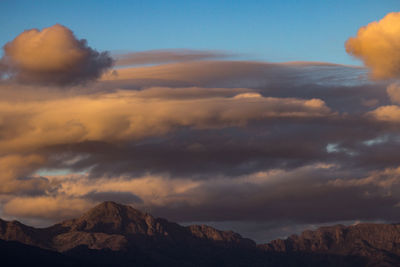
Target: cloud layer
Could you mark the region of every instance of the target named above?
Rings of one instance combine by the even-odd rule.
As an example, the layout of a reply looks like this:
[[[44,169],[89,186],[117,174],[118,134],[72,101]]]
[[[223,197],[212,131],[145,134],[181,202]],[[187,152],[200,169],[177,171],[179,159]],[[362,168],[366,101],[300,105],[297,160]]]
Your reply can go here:
[[[100,201],[113,200],[129,204],[159,216],[182,222],[212,222],[236,229],[256,225],[259,233],[267,233],[264,240],[272,238],[272,229],[283,228],[278,231],[287,233],[301,226],[368,220],[397,221],[400,199],[399,182],[400,114],[398,84],[368,80],[367,69],[317,62],[267,63],[263,62],[207,60],[209,52],[178,56],[151,51],[132,58],[129,54],[122,65],[174,62],[159,65],[118,68],[101,76],[96,82],[85,84],[79,82],[98,77],[108,66],[100,64],[94,76],[83,70],[78,76],[70,65],[87,66],[78,59],[83,55],[97,54],[94,61],[102,57],[73,36],[71,31],[60,25],[40,31],[34,30],[25,32],[7,45],[9,53],[1,61],[8,72],[19,57],[9,58],[14,53],[28,55],[11,76],[0,81],[0,217],[44,225],[77,215]],[[53,80],[47,76],[50,69],[64,79]],[[42,40],[36,49],[29,49],[34,38]],[[66,38],[61,44],[54,45],[53,39],[60,40]],[[71,84],[66,91],[66,81]]]
[[[35,29],[27,30],[20,34],[12,41],[4,45],[4,55],[1,61],[3,76],[19,81],[28,83],[57,84],[61,85],[78,83],[96,79],[106,70],[111,66],[113,61],[107,52],[100,53],[88,46],[86,40],[76,38],[71,30],[59,24],[41,30]]]

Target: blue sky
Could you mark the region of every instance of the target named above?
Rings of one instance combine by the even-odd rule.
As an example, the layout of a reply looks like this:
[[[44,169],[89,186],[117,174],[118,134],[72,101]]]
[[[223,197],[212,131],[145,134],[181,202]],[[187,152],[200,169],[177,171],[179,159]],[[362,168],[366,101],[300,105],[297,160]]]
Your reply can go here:
[[[139,51],[157,49],[180,48],[222,50],[245,55],[244,58],[277,62],[286,61],[321,61],[348,64],[359,64],[345,53],[343,44],[347,38],[355,34],[358,28],[372,21],[381,19],[387,13],[400,10],[400,0],[383,0],[313,1],[309,0],[297,1],[293,0],[283,1],[78,1],[56,1],[40,0],[36,1],[2,0],[0,4],[0,41],[2,45],[11,40],[25,29],[46,27],[59,23],[71,28],[79,38],[84,38],[89,41],[89,45],[99,50],[122,51]]]

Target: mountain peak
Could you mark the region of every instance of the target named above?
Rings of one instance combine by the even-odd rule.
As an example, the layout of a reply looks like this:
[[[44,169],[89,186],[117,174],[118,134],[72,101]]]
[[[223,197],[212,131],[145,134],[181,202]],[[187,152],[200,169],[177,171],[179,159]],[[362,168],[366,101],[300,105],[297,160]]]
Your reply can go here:
[[[146,215],[141,212],[129,206],[124,205],[114,202],[110,201],[106,201],[98,205],[91,209],[79,218],[82,219],[92,221],[97,221],[120,222],[130,219],[133,220],[144,217]]]
[[[85,213],[79,218],[64,222],[63,225],[71,228],[77,231],[94,232],[100,232],[112,234],[123,234],[136,232],[137,230],[142,229],[141,225],[145,225],[147,217],[151,217],[151,216],[143,213],[129,206],[110,201],[107,201],[99,204]]]
[[[101,208],[106,208],[119,207],[123,207],[127,206],[119,203],[117,203],[113,201],[105,201],[101,203],[92,208],[92,209]]]
[[[103,208],[107,208],[124,207],[131,207],[128,205],[126,205],[112,201],[105,201],[93,207],[92,209],[103,207]]]
[[[141,212],[129,206],[124,205],[111,201],[106,201],[97,205],[84,214],[86,215],[91,214],[91,215],[95,215],[100,213],[103,214],[121,214],[126,212],[130,212],[141,213]]]

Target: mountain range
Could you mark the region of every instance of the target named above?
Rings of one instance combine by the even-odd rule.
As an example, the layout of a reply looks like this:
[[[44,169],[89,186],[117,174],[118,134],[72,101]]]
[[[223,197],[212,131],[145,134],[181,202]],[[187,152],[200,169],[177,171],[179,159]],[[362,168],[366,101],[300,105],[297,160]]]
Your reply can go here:
[[[2,262],[9,266],[182,266],[400,266],[400,224],[360,224],[349,226],[337,225],[329,227],[322,227],[314,231],[307,230],[300,235],[293,235],[284,240],[278,239],[265,244],[259,244],[232,231],[221,231],[206,225],[198,225],[182,226],[176,223],[141,212],[131,207],[113,202],[102,202],[78,218],[65,221],[46,228],[36,228],[25,225],[17,221],[8,221],[0,220],[0,247]]]

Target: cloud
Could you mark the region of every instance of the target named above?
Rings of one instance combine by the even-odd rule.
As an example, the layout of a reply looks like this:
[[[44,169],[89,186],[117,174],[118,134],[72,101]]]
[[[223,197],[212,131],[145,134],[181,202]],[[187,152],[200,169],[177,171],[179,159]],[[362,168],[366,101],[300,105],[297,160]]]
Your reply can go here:
[[[322,100],[315,99],[275,98],[271,97],[241,98],[214,96],[196,99],[169,99],[154,97],[141,98],[141,94],[148,95],[145,90],[138,92],[121,90],[113,93],[71,97],[70,98],[16,103],[0,101],[0,126],[3,130],[2,137],[0,141],[0,151],[27,151],[47,146],[78,143],[86,141],[103,141],[111,143],[125,141],[139,140],[149,137],[160,136],[182,127],[187,127],[197,129],[208,129],[230,127],[242,127],[252,121],[258,120],[289,119],[316,118],[334,115]],[[201,94],[201,88],[196,90]]]
[[[134,194],[130,192],[122,191],[108,191],[102,192],[96,191],[92,191],[88,193],[82,198],[86,198],[97,202],[110,201],[114,201],[120,203],[141,203],[144,201],[143,200]]]
[[[139,91],[119,90],[107,93],[103,92],[88,94],[69,95],[64,93],[46,98],[20,101],[15,99],[0,100],[0,161],[4,161],[3,175],[0,177],[2,192],[18,194],[22,192],[41,192],[44,196],[56,190],[58,185],[32,176],[40,168],[56,169],[60,168],[68,170],[79,169],[92,170],[93,175],[103,176],[135,171],[139,173],[148,172],[175,172],[174,167],[178,159],[186,154],[186,172],[195,171],[189,166],[199,166],[190,161],[196,161],[196,157],[204,158],[204,164],[211,164],[209,171],[218,171],[222,170],[219,160],[213,163],[206,160],[213,151],[221,156],[229,150],[219,148],[219,151],[207,146],[204,153],[201,143],[186,144],[177,142],[174,146],[166,147],[161,143],[157,146],[151,146],[153,138],[162,140],[166,135],[173,135],[180,131],[188,131],[195,136],[195,132],[242,128],[253,123],[271,124],[278,119],[289,122],[306,120],[313,121],[337,116],[319,99],[306,99],[263,97],[250,89],[192,88],[150,88]],[[243,157],[233,161],[227,157],[229,165],[242,161]],[[135,169],[140,165],[132,164],[132,160],[143,161],[142,167]],[[251,154],[251,150],[244,146],[242,151]],[[173,154],[162,159],[165,152]],[[214,137],[207,142],[212,145]],[[117,151],[124,146],[127,150]],[[259,155],[266,152],[256,152]],[[254,159],[254,154],[249,158]]]
[[[116,200],[169,219],[180,221],[229,221],[242,222],[251,221],[266,225],[264,229],[279,225],[326,223],[344,220],[398,220],[395,205],[400,202],[395,183],[390,185],[392,195],[388,195],[388,187],[381,187],[390,180],[383,177],[381,182],[367,182],[369,176],[386,169],[395,169],[400,165],[397,121],[387,122],[373,115],[376,110],[392,104],[386,92],[389,83],[369,81],[364,68],[318,63],[292,63],[278,64],[258,62],[222,61],[186,61],[172,64],[119,69],[117,76],[104,75],[94,83],[70,86],[67,90],[53,86],[16,83],[13,79],[0,82],[0,171],[0,198],[3,214],[27,221],[34,220],[43,226],[64,218],[76,216],[87,207],[104,200]],[[58,209],[64,209],[66,213],[57,213]],[[66,205],[73,205],[71,212]]]
[[[387,88],[387,93],[392,103],[400,104],[400,83],[392,83],[394,84],[390,84]]]
[[[345,44],[346,50],[347,52],[357,58],[361,59],[367,67],[371,69],[372,77],[377,79],[400,78],[400,12],[394,12],[386,15],[384,18],[377,22],[373,22],[359,29],[357,35],[348,39]]]
[[[16,197],[7,202],[3,207],[3,211],[6,215],[10,216],[28,219],[31,218],[40,218],[51,221],[57,218],[60,220],[67,219],[81,215],[85,211],[92,207],[93,203],[89,201],[77,198],[71,198],[60,196],[55,197],[49,196],[42,196],[38,197]]]
[[[4,55],[1,61],[3,72],[2,76],[22,82],[29,83],[52,84],[60,85],[75,84],[96,79],[105,71],[112,66],[113,61],[107,52],[98,52],[88,46],[86,40],[76,38],[71,30],[59,24],[41,30],[35,29],[27,30],[20,34],[12,41],[4,45]]]
[[[208,72],[210,68],[216,70],[221,67],[227,67],[222,80],[239,79],[266,79],[273,86],[252,88],[211,87],[145,87],[138,90],[118,89],[118,81],[107,84],[111,89],[102,88],[105,82],[99,82],[88,87],[78,87],[67,91],[37,86],[1,84],[0,122],[1,132],[0,145],[3,155],[29,153],[42,157],[44,161],[23,176],[29,176],[40,168],[59,169],[81,172],[88,171],[92,177],[128,175],[134,178],[145,173],[162,174],[175,178],[211,179],[216,175],[227,175],[233,178],[256,171],[277,168],[291,169],[320,160],[337,161],[338,153],[328,154],[325,147],[330,143],[340,143],[344,147],[352,146],[361,139],[373,139],[379,132],[379,128],[359,116],[340,115],[331,109],[323,100],[311,97],[317,95],[349,113],[354,109],[367,109],[358,102],[361,96],[368,98],[380,97],[380,89],[385,96],[385,88],[364,85],[328,87],[317,86],[313,83],[321,78],[326,81],[334,73],[352,73],[353,68],[331,65],[242,63],[238,62],[203,62],[199,64],[192,62],[181,64],[178,69],[164,66],[162,74],[172,73],[178,77],[196,80],[198,74],[189,70],[194,67],[204,73],[204,83],[210,85],[220,82],[218,75]],[[310,67],[320,78],[307,79]],[[344,162],[350,155],[340,154]],[[350,91],[355,97],[348,97]],[[246,70],[243,74],[237,70]],[[353,156],[351,162],[357,162]],[[281,86],[278,79],[283,79]]]
[[[331,181],[328,183],[335,186],[344,187],[354,187],[361,186],[372,185],[378,188],[380,187],[385,189],[389,189],[389,193],[391,188],[395,187],[400,185],[400,167],[395,168],[387,168],[381,171],[374,171],[368,176],[363,178],[353,179],[341,179],[339,178]]]
[[[289,222],[293,224],[312,223],[320,223],[360,219],[361,220],[381,219],[389,221],[399,221],[396,205],[399,201],[399,188],[393,191],[393,195],[388,195],[388,191],[374,185],[362,185],[354,187],[340,187],[325,183],[341,172],[327,169],[320,170],[316,169],[305,171],[306,167],[289,171],[277,171],[276,177],[268,177],[261,174],[247,180],[238,180],[227,182],[222,180],[204,183],[185,192],[186,199],[165,205],[153,206],[150,211],[161,216],[169,215],[169,217],[179,221],[240,221]]]
[[[218,51],[207,51],[184,49],[171,49],[169,50],[155,50],[122,54],[118,54],[114,56],[116,60],[115,66],[143,65],[141,64],[157,64],[164,63],[181,62],[194,61],[214,59],[230,57],[233,55]]]
[[[396,205],[400,202],[400,184],[397,180],[399,173],[398,168],[371,172],[365,176],[355,177],[353,170],[344,170],[338,165],[320,163],[301,166],[292,170],[276,169],[243,175],[233,179],[228,176],[215,176],[209,180],[196,180],[185,178],[173,179],[163,176],[152,176],[147,175],[133,179],[125,176],[111,178],[101,178],[94,180],[85,175],[49,177],[50,180],[57,180],[63,185],[57,196],[16,197],[5,205],[6,215],[34,218],[44,218],[55,221],[61,217],[54,211],[58,208],[74,204],[62,214],[63,218],[74,216],[76,212],[103,200],[104,195],[110,196],[118,191],[123,193],[118,197],[125,198],[124,202],[159,216],[182,222],[207,221],[265,222],[267,224],[303,224],[358,220],[380,220],[394,221],[399,219]],[[90,198],[94,192],[99,193],[100,198]],[[98,189],[103,191],[93,191]]]
[[[16,154],[12,155],[0,156],[0,174],[1,172],[0,181],[0,194],[32,195],[41,195],[56,189],[58,185],[56,183],[52,183],[43,177],[30,177],[33,171],[39,167],[45,164],[46,159],[39,155],[34,154],[26,155],[21,155]]]
[[[227,89],[240,88],[254,89],[258,93],[265,96],[278,97],[318,98],[326,102],[328,106],[342,112],[364,111],[368,109],[368,104],[374,106],[387,102],[386,89],[386,83],[377,84],[368,80],[366,69],[355,67],[314,62],[267,63],[263,62],[237,61],[199,61],[195,62],[185,62],[152,66],[117,69],[118,75],[103,74],[100,88],[104,90],[108,89],[121,88],[129,90],[139,90],[143,88],[158,87],[183,88],[195,87],[208,88],[223,88]]]
[[[373,116],[375,119],[388,122],[399,122],[400,120],[400,106],[394,105],[388,105],[386,106],[382,106],[370,112],[369,115]]]
[[[149,87],[144,90],[140,90],[137,94],[137,97],[144,99],[180,99],[184,100],[193,99],[207,99],[215,97],[236,97],[242,94],[258,94],[253,92],[254,90],[247,88],[212,88],[190,87],[175,88],[167,87]]]
[[[127,80],[130,84],[136,80],[146,80],[151,82],[162,81],[165,86],[168,82],[185,83],[195,86],[210,87],[248,87],[253,88],[278,83],[281,85],[291,84],[292,79],[302,84],[307,83],[324,84],[355,83],[360,82],[358,75],[362,75],[365,71],[363,69],[347,66],[315,62],[301,63],[296,62],[282,63],[272,63],[248,61],[219,61],[203,61],[183,62],[151,66],[129,67],[116,70],[117,74],[107,73],[101,78],[105,81],[120,81]],[[348,75],[347,71],[358,72],[355,80],[353,75]],[[310,71],[314,71],[313,76],[306,73]]]

